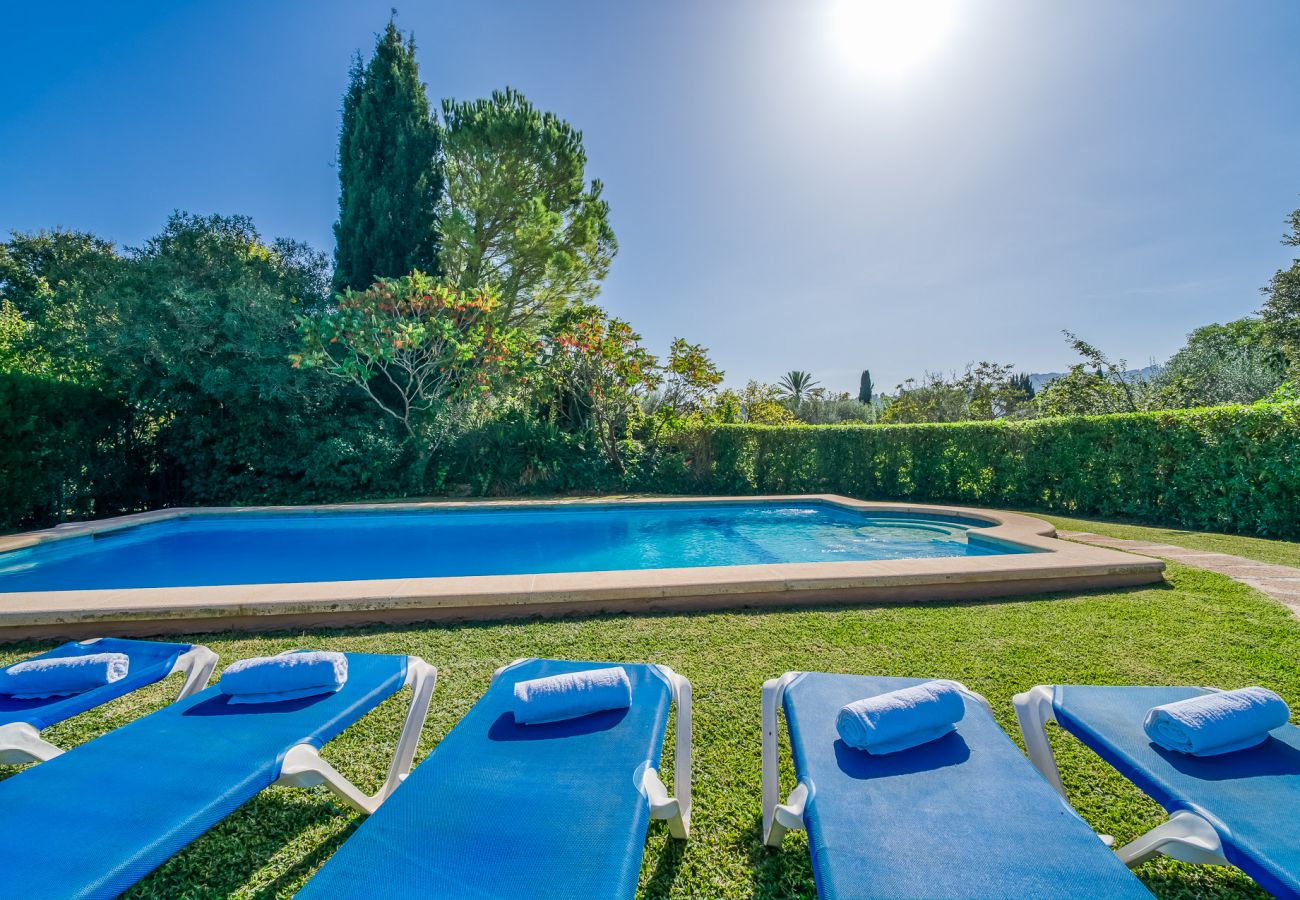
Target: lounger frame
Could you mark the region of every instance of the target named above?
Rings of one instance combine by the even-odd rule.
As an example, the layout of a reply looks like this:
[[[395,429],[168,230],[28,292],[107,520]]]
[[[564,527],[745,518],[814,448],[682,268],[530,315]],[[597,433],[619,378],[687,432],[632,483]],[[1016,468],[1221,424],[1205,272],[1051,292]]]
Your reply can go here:
[[[666,820],[671,837],[684,840],[689,836],[691,807],[692,755],[692,687],[689,681],[665,665],[650,664],[670,685],[672,702],[676,707],[676,728],[674,736],[674,794],[669,794],[656,769],[647,766],[639,786],[649,805],[651,819]],[[519,664],[529,662],[533,658],[521,658],[495,670],[491,680],[493,684],[502,673]]]
[[[309,743],[298,744],[288,750],[284,757],[280,774],[274,785],[307,788],[322,784],[352,808],[366,815],[373,813],[409,775],[437,680],[437,669],[417,656],[408,656],[406,678],[403,687],[412,687],[413,694],[385,781],[374,795],[367,795],[320,756],[318,748]]]
[[[27,722],[15,722],[0,726],[0,764],[13,765],[47,761],[62,754],[62,749],[40,737],[39,730]],[[206,686],[218,661],[218,655],[203,645],[192,645],[190,649],[178,657],[166,677],[179,673],[184,674],[185,678],[175,700],[185,699]],[[92,644],[102,639],[94,638],[81,642],[85,644]]]
[[[782,708],[784,695],[788,685],[803,672],[787,672],[778,678],[766,680],[762,688],[762,825],[764,844],[778,848],[788,831],[805,830],[803,815],[808,796],[807,786],[801,782],[793,789],[784,802],[780,802],[778,714]],[[958,683],[954,682],[964,695],[976,701],[992,714],[992,706],[986,698]]]
[[[1179,810],[1170,815],[1167,820],[1116,851],[1122,861],[1132,869],[1159,855],[1194,864],[1233,866],[1226,858],[1219,834],[1208,819],[1186,810]],[[1046,732],[1046,724],[1057,722],[1053,701],[1054,691],[1052,686],[1040,685],[1014,696],[1013,701],[1019,725],[1029,759],[1054,788],[1068,800]],[[1114,841],[1107,836],[1101,836],[1108,844]]]

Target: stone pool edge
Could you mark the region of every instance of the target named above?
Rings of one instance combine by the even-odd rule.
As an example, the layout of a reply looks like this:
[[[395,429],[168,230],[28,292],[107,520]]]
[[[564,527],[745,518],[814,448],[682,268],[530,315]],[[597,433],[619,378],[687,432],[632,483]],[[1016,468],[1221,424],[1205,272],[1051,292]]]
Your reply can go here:
[[[1105,548],[1058,540],[1050,523],[1022,514],[954,506],[860,501],[835,494],[722,497],[608,498],[336,504],[307,507],[180,508],[142,513],[0,538],[0,551],[184,517],[268,513],[320,514],[338,512],[505,507],[819,502],[860,511],[906,512],[964,518],[993,523],[977,540],[1009,543],[1048,552],[965,557],[509,575],[187,587],[0,593],[0,642],[26,639],[148,635],[394,623],[478,621],[625,612],[709,610],[755,607],[969,600],[1131,586],[1161,581],[1165,564],[1160,561]]]

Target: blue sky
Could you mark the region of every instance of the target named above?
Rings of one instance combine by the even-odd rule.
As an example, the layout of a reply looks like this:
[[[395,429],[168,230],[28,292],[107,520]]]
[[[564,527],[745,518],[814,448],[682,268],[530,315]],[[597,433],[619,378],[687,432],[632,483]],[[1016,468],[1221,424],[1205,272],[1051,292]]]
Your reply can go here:
[[[921,23],[847,12],[834,1],[477,2],[401,4],[398,23],[416,33],[421,71],[433,98],[481,96],[508,83],[584,130],[591,174],[604,180],[620,247],[601,302],[634,324],[658,352],[677,334],[708,345],[734,385],[803,367],[835,389],[855,390],[858,370],[870,366],[879,385],[981,359],[1011,362],[1028,371],[1063,369],[1072,359],[1058,331],[1067,327],[1137,366],[1170,354],[1194,326],[1245,315],[1260,305],[1259,287],[1291,257],[1279,243],[1285,214],[1300,205],[1300,5],[1294,0],[1123,0],[930,0],[941,19]],[[5,4],[0,19],[0,231],[60,226],[91,231],[130,247],[157,231],[170,210],[250,214],[266,236],[292,236],[329,251],[336,206],[335,144],[339,104],[352,51],[370,49],[392,2]]]

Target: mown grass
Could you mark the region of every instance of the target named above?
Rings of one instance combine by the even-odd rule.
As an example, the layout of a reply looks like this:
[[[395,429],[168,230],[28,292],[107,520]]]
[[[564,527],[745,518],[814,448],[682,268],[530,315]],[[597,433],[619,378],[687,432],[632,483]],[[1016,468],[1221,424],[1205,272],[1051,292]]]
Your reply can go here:
[[[1049,682],[1265,684],[1300,704],[1300,626],[1284,607],[1219,575],[1171,565],[1167,584],[1117,592],[999,602],[636,616],[443,627],[417,626],[250,636],[224,634],[192,636],[220,653],[222,663],[296,647],[416,654],[439,666],[440,678],[420,752],[427,753],[483,692],[495,667],[521,656],[662,662],[692,679],[695,695],[695,801],[692,839],[683,847],[655,823],[646,849],[639,895],[646,898],[812,898],[814,890],[805,840],[796,834],[778,851],[760,846],[760,683],[786,670],[814,670],[958,678],[991,699],[1002,727],[1017,735],[1010,696],[1030,685]],[[347,837],[357,820],[322,790],[268,789],[139,884],[128,897],[290,897]],[[1162,820],[1160,809],[1067,735],[1053,738],[1072,802],[1097,830],[1127,841]],[[378,787],[399,731],[407,697],[388,701],[326,748],[326,758],[368,790]],[[1159,861],[1139,869],[1140,878],[1161,898],[1230,898],[1266,896],[1236,871]],[[50,730],[46,735],[65,747],[75,745],[158,707],[176,683],[136,693]],[[49,644],[0,647],[0,663],[11,662]]]
[[[1132,524],[1089,519],[1065,517],[1034,512],[1026,513],[1048,521],[1059,529],[1066,530],[1084,531],[1115,538],[1149,541],[1211,552],[1231,554],[1267,563],[1300,567],[1300,543],[1282,540]]]

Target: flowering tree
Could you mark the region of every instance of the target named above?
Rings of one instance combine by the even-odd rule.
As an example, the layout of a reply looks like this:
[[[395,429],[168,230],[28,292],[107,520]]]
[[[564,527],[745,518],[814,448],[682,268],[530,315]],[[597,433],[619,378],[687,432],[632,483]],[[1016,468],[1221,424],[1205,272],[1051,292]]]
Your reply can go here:
[[[664,401],[666,407],[673,416],[688,416],[702,411],[724,378],[724,374],[709,358],[707,349],[699,344],[692,344],[681,338],[676,338],[672,343],[665,371]]]
[[[620,447],[631,419],[638,411],[640,400],[661,381],[657,360],[640,345],[640,337],[626,322],[609,316],[599,307],[584,304],[572,307],[560,313],[549,336],[539,343],[540,362],[558,390],[571,394],[589,419],[607,460],[622,474],[626,470]]]
[[[419,272],[393,279],[381,279],[366,291],[345,291],[330,309],[299,320],[303,349],[291,357],[294,367],[317,368],[360,387],[376,406],[399,423],[420,461],[416,476],[422,480],[425,465],[433,452],[491,396],[491,391],[519,370],[528,361],[518,331],[500,324],[497,299],[489,293],[459,290]]]

